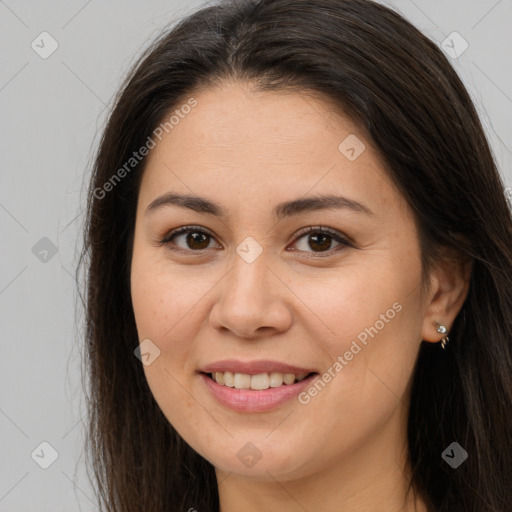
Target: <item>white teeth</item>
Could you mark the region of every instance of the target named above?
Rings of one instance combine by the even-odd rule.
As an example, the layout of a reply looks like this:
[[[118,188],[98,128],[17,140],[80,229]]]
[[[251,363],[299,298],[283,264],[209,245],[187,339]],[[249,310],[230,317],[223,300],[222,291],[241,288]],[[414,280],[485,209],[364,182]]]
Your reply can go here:
[[[251,376],[246,374],[236,373],[235,372],[234,379],[234,387],[237,389],[249,389],[251,386]]]
[[[279,372],[263,373],[255,375],[251,375],[239,373],[225,372],[213,372],[212,377],[218,384],[238,389],[264,390],[270,388],[275,388],[283,385],[290,385],[305,379],[308,374],[306,373],[293,374],[289,373],[285,374]]]
[[[266,373],[262,373],[264,374],[259,374],[251,376],[250,381],[250,388],[256,390],[264,390],[269,388],[270,384],[270,378],[268,374]]]
[[[284,374],[283,380],[284,384],[289,385],[293,384],[295,381],[295,375],[293,374]]]
[[[270,374],[270,387],[278,387],[282,385],[283,385],[283,373],[273,372],[271,373]]]
[[[224,376],[220,378],[222,379],[223,377],[224,384],[225,386],[230,387],[234,387],[234,374],[230,372],[224,372],[222,375],[222,372],[218,372],[216,373],[217,379],[218,384],[222,384],[219,380],[219,374]]]

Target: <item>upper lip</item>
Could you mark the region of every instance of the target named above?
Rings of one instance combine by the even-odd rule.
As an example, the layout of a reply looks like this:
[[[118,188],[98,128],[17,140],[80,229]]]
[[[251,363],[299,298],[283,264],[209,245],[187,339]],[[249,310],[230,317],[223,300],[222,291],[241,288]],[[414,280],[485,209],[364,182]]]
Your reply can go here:
[[[255,375],[263,373],[267,373],[276,372],[294,374],[308,374],[315,371],[314,370],[300,367],[276,361],[266,360],[261,360],[245,362],[234,360],[222,360],[207,365],[199,371],[206,373],[223,372],[241,373],[251,375]]]

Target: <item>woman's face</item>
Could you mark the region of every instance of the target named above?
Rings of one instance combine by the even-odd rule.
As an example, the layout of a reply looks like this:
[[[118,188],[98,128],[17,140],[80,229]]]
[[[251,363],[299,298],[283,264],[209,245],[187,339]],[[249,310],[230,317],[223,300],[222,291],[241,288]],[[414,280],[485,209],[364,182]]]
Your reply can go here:
[[[386,174],[376,152],[355,125],[322,102],[305,95],[271,92],[255,93],[237,82],[193,96],[198,104],[161,138],[150,152],[139,194],[131,272],[131,293],[147,381],[164,415],[187,442],[219,470],[266,480],[302,478],[348,460],[354,470],[360,454],[371,449],[375,461],[386,456],[403,442],[410,380],[422,337],[428,302],[422,289],[419,244],[411,211]],[[189,197],[185,200],[157,201],[169,194]],[[171,230],[191,225],[190,231],[172,236]],[[322,201],[323,195],[340,198]],[[217,373],[218,384],[208,374]]]

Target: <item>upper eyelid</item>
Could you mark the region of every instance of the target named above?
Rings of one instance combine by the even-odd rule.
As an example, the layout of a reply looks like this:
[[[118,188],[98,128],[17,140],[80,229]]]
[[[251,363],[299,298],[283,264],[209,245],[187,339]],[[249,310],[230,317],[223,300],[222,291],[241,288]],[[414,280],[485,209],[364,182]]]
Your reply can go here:
[[[349,237],[343,233],[333,228],[321,225],[315,226],[309,226],[305,228],[300,229],[295,235],[296,238],[300,238],[305,235],[318,232],[330,235],[334,237],[340,238],[346,241],[350,241]]]
[[[305,236],[311,233],[316,233],[318,232],[326,234],[336,239],[337,243],[345,243],[346,245],[350,245],[354,242],[349,237],[335,229],[320,225],[308,226],[297,231],[292,242],[293,243]],[[168,243],[174,237],[196,231],[197,232],[202,232],[211,237],[219,243],[216,236],[205,227],[193,225],[185,225],[172,230],[164,236],[162,243]],[[190,251],[193,252],[201,252],[199,251]]]

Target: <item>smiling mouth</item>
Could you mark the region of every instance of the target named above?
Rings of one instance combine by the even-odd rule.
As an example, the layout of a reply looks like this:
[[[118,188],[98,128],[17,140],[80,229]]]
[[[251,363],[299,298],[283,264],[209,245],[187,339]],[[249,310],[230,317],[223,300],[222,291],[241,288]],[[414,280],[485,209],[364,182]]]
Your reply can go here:
[[[290,386],[318,374],[315,372],[294,374],[292,373],[283,373],[277,372],[263,373],[252,375],[242,373],[224,372],[220,372],[206,373],[202,373],[221,386],[242,390],[242,389],[258,391],[263,391],[272,388],[277,388],[285,386]]]

